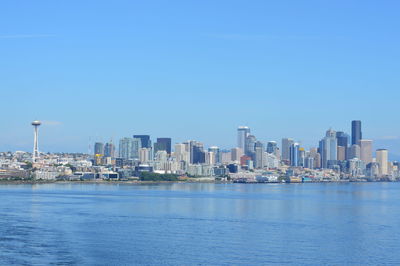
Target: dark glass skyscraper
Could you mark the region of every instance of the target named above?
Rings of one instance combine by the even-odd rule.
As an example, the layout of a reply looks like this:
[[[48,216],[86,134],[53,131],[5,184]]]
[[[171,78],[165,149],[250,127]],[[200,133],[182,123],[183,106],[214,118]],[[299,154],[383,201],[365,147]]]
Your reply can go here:
[[[133,135],[133,138],[136,138],[141,140],[141,147],[144,148],[150,148],[152,147],[150,137],[150,135]]]
[[[339,146],[346,147],[347,149],[348,145],[348,135],[346,133],[339,131],[337,133],[336,131],[337,145]]]
[[[203,144],[199,142],[195,141],[190,141],[190,163],[195,164],[204,163],[205,161],[205,153],[203,148]]]
[[[163,150],[167,152],[169,154],[171,154],[171,138],[157,138],[157,142],[154,145],[154,153],[157,153],[157,151]]]
[[[359,141],[362,139],[361,122],[360,120],[355,120],[353,121],[352,122],[352,145],[356,144],[359,145]]]
[[[104,155],[104,144],[101,142],[96,142],[94,148],[94,155],[98,154],[99,155]]]

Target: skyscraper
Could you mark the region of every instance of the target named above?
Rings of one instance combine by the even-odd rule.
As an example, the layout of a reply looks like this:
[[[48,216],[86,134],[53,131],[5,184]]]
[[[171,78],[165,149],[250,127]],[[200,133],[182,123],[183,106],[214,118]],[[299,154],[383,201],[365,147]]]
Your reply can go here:
[[[361,139],[360,142],[360,159],[367,165],[372,162],[372,140]]]
[[[205,163],[205,155],[203,143],[195,141],[190,141],[190,163],[193,164],[200,164]]]
[[[361,155],[360,146],[356,144],[354,144],[350,147],[350,151],[349,154],[348,159],[353,159],[355,158],[360,159]]]
[[[155,143],[154,144],[154,154],[158,152],[157,151],[163,150],[167,152],[168,155],[172,154],[171,153],[171,138],[157,138],[157,142]]]
[[[246,139],[247,137],[250,133],[250,128],[246,126],[239,126],[237,130],[237,147],[242,149],[242,151],[245,151],[246,149],[245,144],[246,146]]]
[[[257,141],[255,136],[253,135],[249,135],[246,137],[245,144],[245,154],[253,158],[254,160],[255,145],[256,141]]]
[[[339,131],[337,133],[336,131],[337,145],[337,160],[342,161],[346,160],[347,158],[348,142],[349,138],[347,134],[343,132]]]
[[[301,146],[298,150],[298,166],[304,167],[305,165],[305,157],[306,159],[305,149],[302,147]]]
[[[215,164],[217,164],[221,162],[221,156],[220,149],[216,146],[212,146],[208,148],[208,152],[212,152],[212,157],[213,157],[211,161]]]
[[[113,145],[110,141],[110,143],[106,143],[104,149],[104,156],[107,157],[114,157],[115,155],[115,148],[114,143]]]
[[[277,149],[277,142],[275,141],[269,141],[267,144],[267,146],[266,151],[271,154],[275,154]]]
[[[232,149],[231,150],[231,161],[240,161],[240,157],[244,154],[242,149],[237,147]]]
[[[176,143],[174,147],[174,155],[177,159],[179,161],[184,161],[188,163],[190,160],[189,156],[189,152],[186,149],[185,144],[181,143]]]
[[[141,147],[144,148],[152,148],[150,137],[150,135],[133,135],[133,138],[136,138],[141,140]]]
[[[379,172],[381,176],[384,176],[389,174],[388,169],[388,150],[384,149],[378,149],[376,152],[376,161],[379,165]]]
[[[345,161],[346,159],[346,149],[347,151],[346,147],[342,146],[339,146],[338,144],[337,149],[337,160],[341,161]]]
[[[139,151],[139,161],[142,163],[146,163],[151,160],[151,148],[141,148]]]
[[[281,152],[282,160],[286,162],[290,162],[290,148],[293,143],[294,143],[293,139],[289,138],[283,138],[282,141],[282,150]]]
[[[299,143],[292,143],[289,149],[289,153],[290,157],[289,162],[290,160],[290,165],[295,167],[299,166],[299,150],[300,146]]]
[[[356,144],[359,145],[359,141],[362,139],[361,122],[360,120],[355,120],[353,121],[352,122],[352,145]]]
[[[104,144],[101,142],[96,142],[94,146],[94,155],[99,155],[103,156],[104,154]]]
[[[139,159],[139,151],[141,147],[141,140],[137,138],[122,138],[119,143],[119,157],[125,159]]]
[[[263,168],[264,164],[264,144],[262,142],[258,141],[255,144],[255,161],[254,159],[255,164],[255,168]]]
[[[337,145],[342,147],[346,147],[347,149],[348,145],[348,138],[349,138],[347,134],[343,132],[339,131],[337,132],[336,133],[337,141]]]
[[[337,158],[337,142],[336,133],[334,130],[330,129],[326,132],[326,135],[320,144],[321,155],[322,159],[322,167],[324,168],[328,168],[328,166],[336,164]]]

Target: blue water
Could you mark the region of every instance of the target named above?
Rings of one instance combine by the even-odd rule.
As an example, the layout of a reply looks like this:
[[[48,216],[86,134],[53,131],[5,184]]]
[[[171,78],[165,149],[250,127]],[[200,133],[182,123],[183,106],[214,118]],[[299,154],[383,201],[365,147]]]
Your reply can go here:
[[[134,264],[151,265],[261,265],[272,264],[343,265],[348,264],[365,265],[400,264],[400,183],[365,183],[333,184],[197,184],[128,185],[120,184],[53,184],[31,185],[0,185],[0,265],[22,264],[33,265],[63,264],[74,265],[130,265]]]

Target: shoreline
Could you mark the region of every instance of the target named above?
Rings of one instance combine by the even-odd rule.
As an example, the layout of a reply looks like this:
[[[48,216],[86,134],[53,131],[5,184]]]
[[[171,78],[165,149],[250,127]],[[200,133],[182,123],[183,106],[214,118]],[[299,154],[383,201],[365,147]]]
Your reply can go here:
[[[171,181],[136,181],[138,180],[124,181],[114,180],[110,181],[106,180],[86,181],[77,181],[55,180],[1,180],[0,185],[20,185],[55,184],[115,184],[138,185],[145,185],[168,184],[190,183],[197,184],[201,183],[208,184],[286,184],[312,184],[321,183],[325,184],[330,183],[397,183],[400,181],[379,181],[357,180],[349,180],[327,181],[319,181],[297,182],[244,182],[222,181],[200,180]]]

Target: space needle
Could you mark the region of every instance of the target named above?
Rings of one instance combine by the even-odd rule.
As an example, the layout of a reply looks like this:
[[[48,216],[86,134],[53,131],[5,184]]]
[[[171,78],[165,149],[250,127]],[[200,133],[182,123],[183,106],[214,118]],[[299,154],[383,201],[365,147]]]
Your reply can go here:
[[[33,127],[34,125],[34,143],[32,159],[33,162],[36,162],[37,158],[39,158],[38,141],[38,128],[41,124],[41,122],[37,120],[33,121],[31,124]]]

